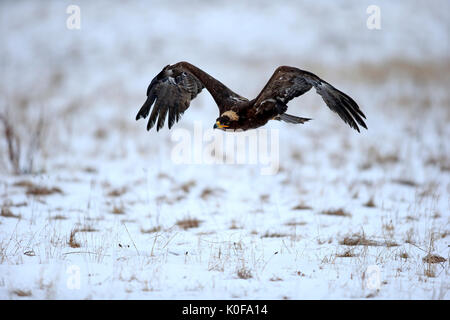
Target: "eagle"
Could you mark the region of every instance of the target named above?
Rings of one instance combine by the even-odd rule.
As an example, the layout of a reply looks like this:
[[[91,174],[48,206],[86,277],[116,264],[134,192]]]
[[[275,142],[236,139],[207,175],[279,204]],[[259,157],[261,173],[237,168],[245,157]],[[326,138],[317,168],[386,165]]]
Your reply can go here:
[[[232,91],[219,81],[201,69],[185,61],[165,66],[159,74],[154,77],[147,89],[147,99],[136,115],[136,120],[146,117],[150,114],[147,126],[148,131],[157,123],[156,130],[163,128],[168,114],[168,128],[171,129],[174,124],[190,106],[190,102],[205,88],[209,91],[218,107],[219,115],[214,124],[213,129],[232,130],[246,130],[258,128],[264,125],[270,120],[277,120],[295,124],[302,124],[311,119],[294,116],[286,113],[289,101],[307,92],[313,87],[330,109],[339,115],[342,120],[352,128],[360,132],[359,125],[367,129],[364,119],[366,118],[356,102],[349,96],[314,74],[294,67],[286,66],[279,66],[257,97],[250,100]]]

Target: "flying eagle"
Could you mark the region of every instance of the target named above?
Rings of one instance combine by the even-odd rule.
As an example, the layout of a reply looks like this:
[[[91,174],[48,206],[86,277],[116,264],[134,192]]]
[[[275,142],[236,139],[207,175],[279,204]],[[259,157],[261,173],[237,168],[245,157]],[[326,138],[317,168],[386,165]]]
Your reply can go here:
[[[366,129],[365,116],[353,99],[312,73],[294,67],[284,66],[278,67],[266,85],[255,99],[250,100],[235,93],[219,81],[195,66],[187,62],[180,62],[173,65],[167,65],[151,82],[147,90],[147,99],[136,116],[136,120],[147,117],[153,104],[154,104],[147,126],[148,131],[157,123],[157,131],[163,127],[168,113],[168,125],[169,129],[179,120],[181,116],[189,107],[191,101],[205,88],[210,92],[219,109],[219,115],[213,127],[224,130],[244,130],[253,129],[263,126],[270,120],[278,120],[296,124],[305,122],[311,119],[294,116],[286,113],[288,108],[287,103],[294,98],[303,94],[314,87],[330,109],[338,114],[344,122],[359,132],[358,124]]]

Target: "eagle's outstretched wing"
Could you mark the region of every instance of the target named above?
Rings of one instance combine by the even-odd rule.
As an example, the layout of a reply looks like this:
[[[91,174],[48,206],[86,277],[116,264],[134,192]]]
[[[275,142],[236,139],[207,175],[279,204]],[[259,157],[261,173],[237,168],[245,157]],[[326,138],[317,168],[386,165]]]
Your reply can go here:
[[[147,99],[136,116],[136,120],[147,117],[153,104],[154,104],[147,126],[147,130],[151,129],[157,121],[157,131],[163,127],[168,113],[169,126],[169,130],[173,125],[189,107],[191,101],[201,92],[204,87],[210,92],[218,106],[220,114],[227,109],[225,108],[239,101],[242,102],[247,100],[229,89],[219,81],[200,69],[189,63],[185,62],[180,62],[173,65],[166,66],[151,82],[147,90]]]
[[[195,76],[188,71],[181,68],[174,68],[168,65],[152,80],[147,90],[147,99],[136,116],[136,120],[147,117],[154,102],[154,106],[147,125],[147,130],[150,130],[155,124],[158,117],[157,130],[162,129],[168,112],[169,115],[169,130],[176,120],[177,122],[180,117],[190,105],[190,101],[194,99],[202,90],[204,86]]]
[[[290,100],[303,94],[309,90],[314,86],[318,94],[321,95],[324,101],[330,109],[338,114],[342,119],[346,123],[359,132],[358,124],[367,129],[366,125],[362,118],[366,117],[353,99],[344,93],[335,88],[330,84],[311,73],[297,68],[285,66],[280,66],[274,73],[257,98],[254,105],[258,113],[268,108],[275,108],[281,104],[285,106]]]

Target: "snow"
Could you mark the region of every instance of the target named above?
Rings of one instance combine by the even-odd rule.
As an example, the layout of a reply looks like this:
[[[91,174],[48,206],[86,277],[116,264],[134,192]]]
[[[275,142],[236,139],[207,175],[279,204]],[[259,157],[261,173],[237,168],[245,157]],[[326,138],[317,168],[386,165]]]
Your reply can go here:
[[[449,1],[376,1],[381,10],[381,30],[368,30],[366,9],[372,1],[330,1],[240,2],[129,1],[120,3],[77,1],[81,11],[81,30],[66,29],[68,1],[30,2],[1,2],[0,25],[2,44],[0,48],[0,113],[5,110],[14,120],[25,152],[40,114],[44,114],[45,136],[35,157],[33,174],[11,175],[5,140],[0,142],[0,299],[449,299],[450,184]],[[173,129],[146,132],[146,121],[134,119],[144,101],[148,83],[165,65],[187,60],[215,77],[239,94],[251,99],[257,95],[278,65],[290,65],[311,71],[354,98],[367,116],[368,129],[358,134],[331,112],[313,90],[289,103],[289,113],[314,119],[300,126],[273,121],[264,127],[279,138],[279,171],[274,175],[261,174],[267,164],[205,163],[204,152],[210,142],[201,141],[202,154],[192,154],[193,164],[173,161],[176,134],[189,132],[193,142],[196,128],[201,125],[203,138],[218,116],[213,98],[203,90]],[[62,190],[48,195],[37,195],[28,191],[31,185]],[[441,256],[448,261],[430,264],[422,259],[429,253]],[[377,245],[345,245],[343,241],[357,237]],[[69,246],[71,231],[78,247]],[[218,132],[228,139],[233,134]]]

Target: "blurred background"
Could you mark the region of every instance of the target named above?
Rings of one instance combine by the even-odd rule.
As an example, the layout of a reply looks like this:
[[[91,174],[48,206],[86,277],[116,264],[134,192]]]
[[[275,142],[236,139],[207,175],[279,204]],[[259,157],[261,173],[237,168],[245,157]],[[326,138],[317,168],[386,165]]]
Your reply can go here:
[[[368,117],[369,131],[359,136],[347,129],[313,92],[290,103],[291,113],[314,118],[313,122],[299,128],[277,124],[271,125],[301,136],[319,134],[342,129],[344,139],[354,139],[365,144],[373,138],[403,139],[432,130],[449,138],[449,5],[448,1],[375,1],[344,1],[331,3],[327,1],[246,1],[235,3],[224,1],[94,1],[50,1],[43,3],[28,1],[2,1],[0,16],[2,43],[0,50],[0,109],[14,124],[14,130],[21,140],[22,152],[39,136],[39,146],[31,147],[35,156],[33,168],[21,168],[22,171],[43,171],[62,163],[75,166],[91,161],[93,156],[123,157],[139,151],[146,155],[160,152],[162,141],[169,141],[169,131],[146,133],[144,122],[135,123],[134,116],[144,100],[147,85],[163,66],[185,60],[205,70],[235,91],[249,98],[256,96],[278,65],[289,65],[312,71],[354,97]],[[197,98],[178,126],[190,128],[195,119],[212,123],[217,113],[212,98],[206,92]],[[80,7],[81,29],[69,30],[66,25],[68,5],[76,4]],[[370,14],[365,11],[372,3],[380,7],[381,30],[370,30],[366,24]],[[3,158],[2,170],[11,172],[11,164]],[[8,146],[3,142],[1,146],[2,159]]]

